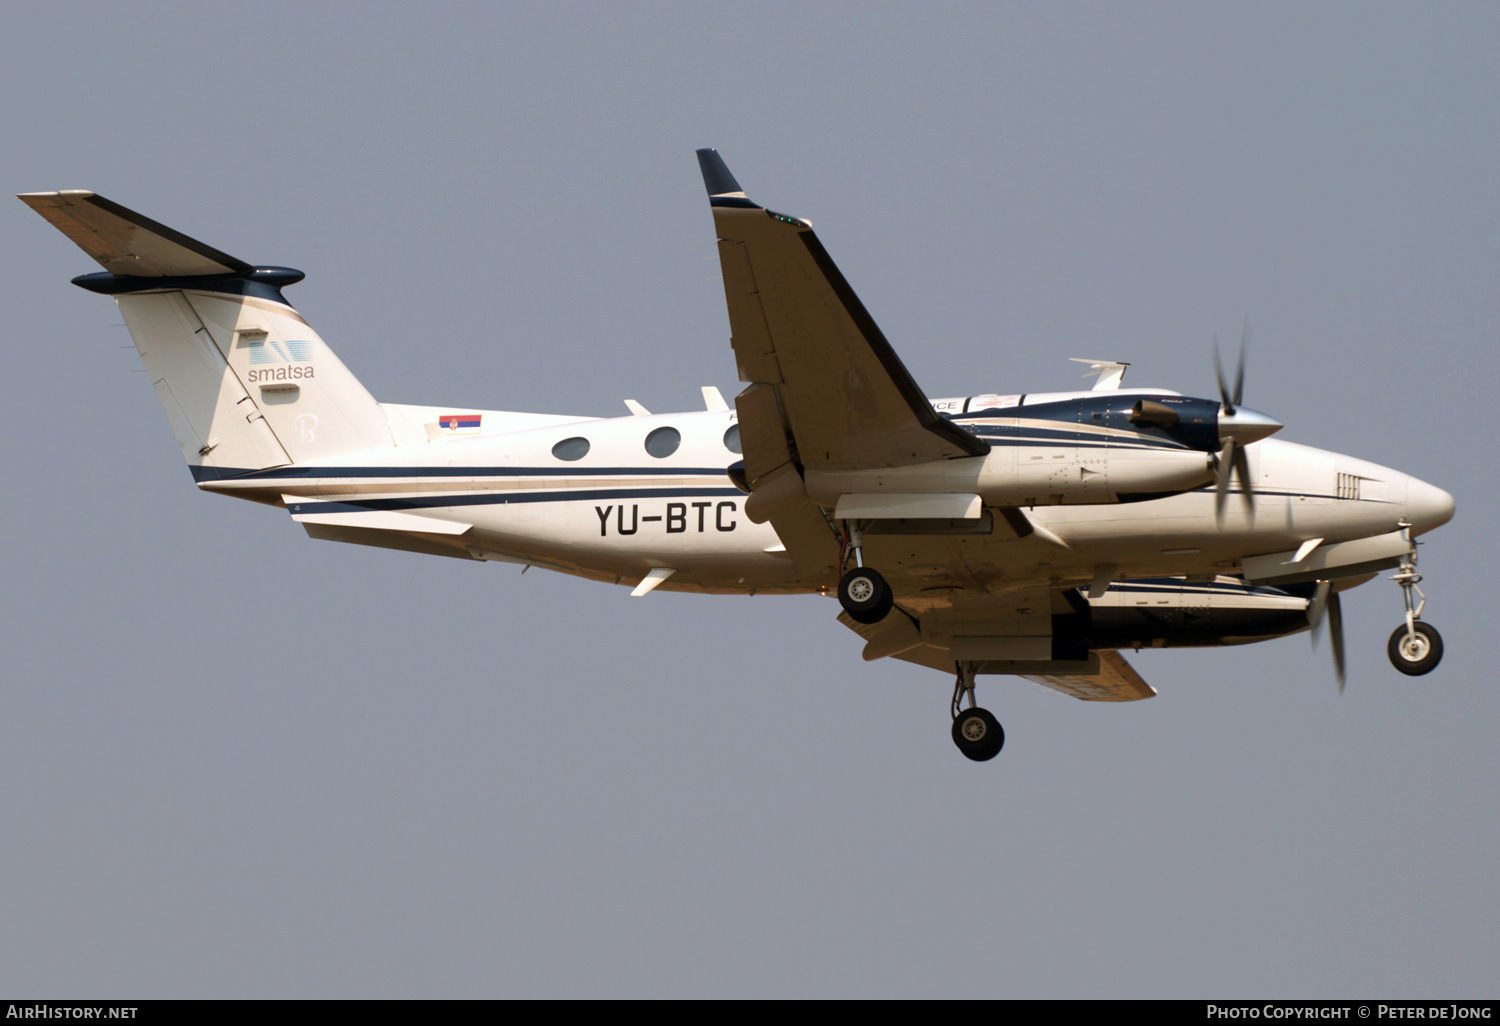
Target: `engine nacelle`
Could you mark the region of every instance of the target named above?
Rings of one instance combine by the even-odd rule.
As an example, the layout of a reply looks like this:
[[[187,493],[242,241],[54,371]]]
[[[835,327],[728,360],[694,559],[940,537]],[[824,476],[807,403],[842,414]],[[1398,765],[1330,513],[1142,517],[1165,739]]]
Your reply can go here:
[[[978,495],[984,505],[1008,507],[1067,504],[1097,504],[1137,501],[1194,490],[1214,481],[1214,463],[1212,455],[1188,450],[1160,450],[1102,449],[1082,457],[1074,450],[997,445],[986,456],[872,470],[807,470],[805,476],[806,495],[820,505],[835,507],[842,496],[852,494],[928,495],[951,494]]]
[[[805,498],[830,508],[853,509],[848,518],[957,518],[977,516],[979,506],[1018,507],[1069,504],[1107,504],[1160,498],[1197,489],[1215,482],[1216,456],[1229,439],[1242,446],[1276,431],[1280,423],[1243,406],[1228,414],[1218,401],[1161,392],[1105,392],[1074,394],[1028,402],[1025,396],[944,400],[934,404],[940,413],[992,445],[988,455],[885,468],[825,469],[810,467],[800,476],[789,466],[776,483],[757,482],[746,512],[756,523]]]
[[[807,470],[806,495],[821,505],[836,506],[842,495],[919,494],[977,494],[986,506],[1018,506],[1119,503],[1166,496],[1200,488],[1214,481],[1214,455],[1220,448],[1219,403],[1173,395],[1100,394],[1044,403],[987,409],[956,415],[954,421],[991,444],[991,452],[983,457],[962,458],[901,467],[854,470]]]
[[[1220,577],[1212,581],[1188,581],[1178,578],[1169,578],[1115,582],[1101,598],[1088,600],[1087,614],[1072,626],[1093,648],[1192,647],[1244,644],[1308,629],[1308,608],[1313,586],[1252,587],[1235,577]]]

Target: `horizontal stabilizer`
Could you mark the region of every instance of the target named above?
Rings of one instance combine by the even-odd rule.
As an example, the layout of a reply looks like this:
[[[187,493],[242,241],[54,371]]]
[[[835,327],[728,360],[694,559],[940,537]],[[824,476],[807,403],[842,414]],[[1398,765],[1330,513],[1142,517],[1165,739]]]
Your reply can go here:
[[[493,558],[477,551],[471,551],[458,543],[435,540],[431,535],[419,535],[398,531],[368,530],[360,528],[305,523],[301,525],[309,538],[401,551],[456,558],[472,561]]]
[[[22,194],[18,197],[64,234],[112,274],[131,277],[202,276],[242,274],[252,271],[253,266],[84,189]]]
[[[350,503],[331,502],[285,495],[283,500],[294,521],[301,523],[380,530],[450,535],[462,535],[472,529],[471,524],[433,518],[399,511],[375,510]]]

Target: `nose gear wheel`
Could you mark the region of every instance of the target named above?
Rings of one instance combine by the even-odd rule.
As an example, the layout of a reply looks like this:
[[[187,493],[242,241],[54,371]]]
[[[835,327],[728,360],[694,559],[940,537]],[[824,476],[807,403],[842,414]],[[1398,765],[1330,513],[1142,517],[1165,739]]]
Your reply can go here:
[[[1416,546],[1413,542],[1409,555],[1400,564],[1397,573],[1390,578],[1401,586],[1405,608],[1405,623],[1394,631],[1389,640],[1387,648],[1389,660],[1398,671],[1409,676],[1425,675],[1435,669],[1443,656],[1443,642],[1440,634],[1433,626],[1419,619],[1425,606],[1425,596],[1418,585],[1423,576],[1416,570]],[[1409,541],[1411,524],[1402,521],[1401,526],[1403,537]]]
[[[1397,628],[1390,637],[1388,644],[1388,656],[1393,666],[1402,673],[1411,676],[1424,675],[1436,667],[1442,658],[1443,644],[1439,631],[1423,621],[1415,621],[1410,629],[1404,625]]]

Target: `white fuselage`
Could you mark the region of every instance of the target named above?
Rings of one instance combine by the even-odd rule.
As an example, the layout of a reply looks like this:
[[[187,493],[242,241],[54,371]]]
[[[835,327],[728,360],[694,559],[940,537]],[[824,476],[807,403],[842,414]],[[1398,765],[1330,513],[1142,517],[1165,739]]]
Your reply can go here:
[[[726,593],[827,591],[827,575],[798,573],[771,523],[754,524],[744,514],[744,495],[728,480],[724,469],[741,457],[725,443],[737,415],[731,410],[595,419],[484,413],[485,435],[409,434],[410,444],[199,484],[207,490],[286,505],[304,523],[358,527],[376,509],[434,524],[433,539],[473,558],[533,564],[596,579],[634,584],[654,567],[675,569],[665,589]],[[1404,519],[1417,534],[1443,523],[1452,513],[1451,496],[1412,477],[1366,461],[1271,438],[1248,448],[1257,496],[1253,516],[1233,496],[1222,521],[1216,515],[1212,485],[1152,501],[1034,507],[1026,515],[1066,542],[1066,546],[1026,547],[1006,562],[1003,578],[1086,582],[1100,566],[1114,566],[1118,578],[1231,572],[1245,556],[1295,548],[1312,537],[1334,542],[1393,532]],[[663,427],[680,433],[680,445],[663,458],[647,453],[645,438]],[[588,453],[573,460],[553,455],[560,441],[586,438]],[[892,539],[871,537],[865,558],[879,566]],[[947,463],[955,480],[972,480],[976,458]],[[390,407],[393,425],[401,415],[420,422],[420,408]],[[1003,528],[993,536],[997,548],[1017,543]]]

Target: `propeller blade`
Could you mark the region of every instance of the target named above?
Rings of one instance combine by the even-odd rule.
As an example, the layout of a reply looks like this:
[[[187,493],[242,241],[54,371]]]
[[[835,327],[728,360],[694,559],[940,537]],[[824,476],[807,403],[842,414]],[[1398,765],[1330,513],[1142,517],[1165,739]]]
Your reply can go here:
[[[1319,581],[1309,604],[1307,614],[1311,631],[1313,643],[1315,647],[1319,638],[1323,621],[1331,593],[1331,581]]]
[[[1281,424],[1263,414],[1247,410],[1242,420],[1236,420],[1237,408],[1242,404],[1247,352],[1251,334],[1250,322],[1247,314],[1242,332],[1233,390],[1227,385],[1216,333],[1213,351],[1214,367],[1222,403],[1218,424],[1220,437],[1223,447],[1218,455],[1215,495],[1216,517],[1221,525],[1231,479],[1237,479],[1245,508],[1253,520],[1255,512],[1255,491],[1245,445],[1277,430]]]
[[[1217,456],[1215,500],[1216,517],[1221,525],[1227,498],[1230,479],[1234,464],[1236,445],[1235,441],[1231,438]]]
[[[1247,314],[1244,324],[1240,346],[1237,371],[1233,396],[1233,405],[1238,407],[1242,402],[1246,354],[1251,332],[1249,319]]]
[[[1248,456],[1246,450],[1243,446],[1238,446],[1233,455],[1233,459],[1235,475],[1242,489],[1242,496],[1246,508],[1253,518],[1255,510],[1255,493],[1248,463]]]
[[[1213,356],[1217,382],[1225,414],[1229,416],[1234,416],[1237,400],[1232,400],[1224,375],[1216,334],[1214,340]]]
[[[1335,592],[1330,595],[1327,606],[1327,615],[1339,693],[1342,694],[1344,690],[1346,665],[1345,660],[1345,649],[1341,608],[1339,595]]]

